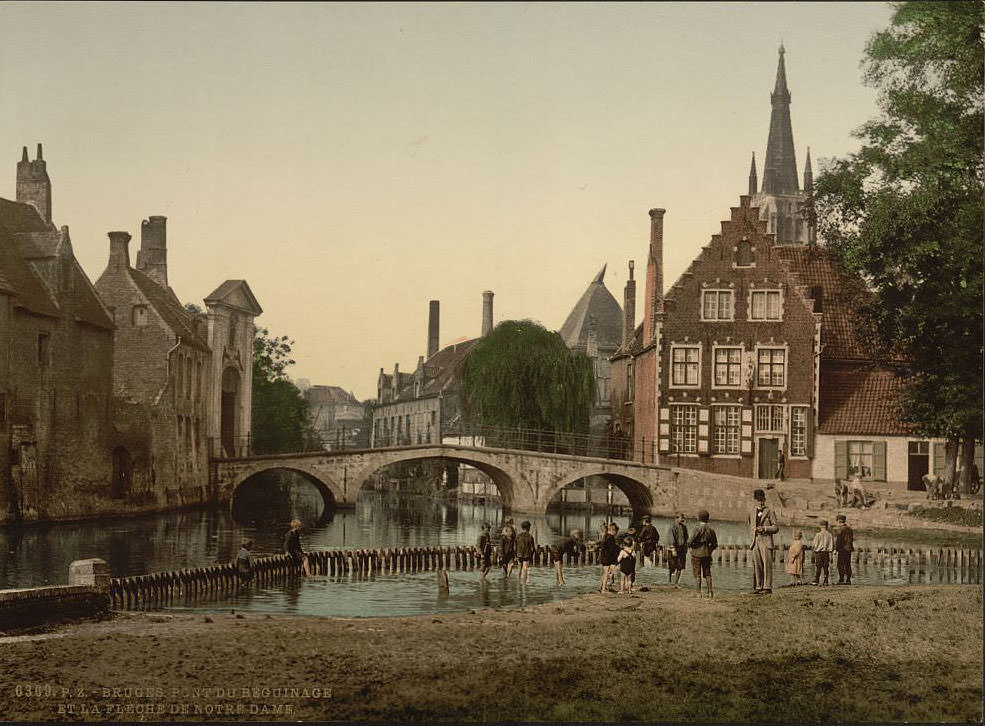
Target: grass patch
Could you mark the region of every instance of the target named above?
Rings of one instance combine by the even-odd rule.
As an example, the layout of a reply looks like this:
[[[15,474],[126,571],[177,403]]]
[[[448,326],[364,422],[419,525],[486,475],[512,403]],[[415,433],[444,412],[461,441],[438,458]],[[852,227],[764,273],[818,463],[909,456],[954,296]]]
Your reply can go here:
[[[977,549],[982,548],[983,542],[981,533],[930,529],[856,528],[856,539],[863,536],[888,542],[908,543],[938,547],[952,547]]]
[[[932,521],[972,527],[981,527],[983,523],[982,509],[967,509],[963,507],[952,507],[943,508],[931,507],[920,507],[913,510],[908,515]]]

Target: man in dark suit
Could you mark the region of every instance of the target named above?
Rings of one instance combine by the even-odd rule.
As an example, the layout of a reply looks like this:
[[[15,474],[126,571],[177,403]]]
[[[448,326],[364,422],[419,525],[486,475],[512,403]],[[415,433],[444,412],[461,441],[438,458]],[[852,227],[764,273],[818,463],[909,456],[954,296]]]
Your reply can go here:
[[[775,514],[772,509],[766,506],[765,493],[762,489],[756,489],[753,493],[756,504],[755,508],[750,512],[748,519],[754,573],[754,594],[768,594],[772,592],[773,546],[773,536],[778,530]]]

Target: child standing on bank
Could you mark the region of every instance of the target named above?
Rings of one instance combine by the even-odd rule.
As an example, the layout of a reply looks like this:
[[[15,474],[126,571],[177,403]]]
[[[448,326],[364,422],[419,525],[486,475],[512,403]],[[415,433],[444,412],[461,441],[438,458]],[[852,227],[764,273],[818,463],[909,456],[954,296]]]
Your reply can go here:
[[[802,537],[802,532],[798,531],[795,535],[794,540],[790,545],[786,567],[786,572],[793,576],[793,584],[798,585],[802,584],[804,552]]]
[[[711,571],[712,554],[717,547],[717,536],[714,530],[708,523],[710,518],[709,511],[701,510],[698,514],[698,523],[688,543],[691,553],[694,573],[697,583],[697,596],[702,597],[702,575],[707,583],[707,597],[713,598],[713,587]]]
[[[631,594],[633,589],[633,584],[635,580],[636,560],[634,552],[634,541],[632,537],[626,537],[623,542],[619,553],[617,557],[617,561],[621,575],[621,583],[619,591],[620,594]]]

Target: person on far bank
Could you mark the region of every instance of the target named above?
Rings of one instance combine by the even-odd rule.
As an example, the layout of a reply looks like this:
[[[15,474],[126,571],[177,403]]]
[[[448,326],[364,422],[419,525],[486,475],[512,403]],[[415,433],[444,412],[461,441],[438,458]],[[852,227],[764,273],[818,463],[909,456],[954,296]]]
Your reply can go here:
[[[659,543],[659,534],[651,522],[651,517],[648,515],[643,517],[643,523],[640,529],[637,539],[640,545],[642,558],[641,565],[650,559],[651,565],[656,564],[654,563],[657,544]]]
[[[530,531],[532,525],[528,520],[521,523],[521,532],[516,535],[516,556],[520,567],[519,578],[520,583],[525,584],[529,582],[529,568],[533,558],[536,547],[535,541]]]
[[[563,543],[550,549],[552,560],[555,567],[557,579],[557,586],[563,586],[566,584],[563,576],[563,558],[566,553],[571,558],[576,557],[581,550],[582,530],[576,529],[571,531],[570,537]]]
[[[788,559],[786,565],[786,572],[792,576],[792,585],[803,585],[803,573],[804,547],[802,539],[802,532],[798,531],[795,535],[788,552]]]
[[[777,458],[776,479],[782,482],[785,477],[785,471],[786,457],[782,448],[779,448]]]
[[[828,528],[828,520],[820,520],[820,531],[815,536],[812,542],[812,549],[814,554],[815,574],[811,584],[815,586],[821,585],[828,586],[829,582],[830,555],[834,548],[834,539]],[[823,582],[820,580],[823,573]]]
[[[286,553],[300,572],[305,575],[309,574],[307,560],[300,541],[300,534],[302,523],[297,519],[293,519],[290,524],[290,528],[285,537],[284,548]]]
[[[668,538],[669,550],[667,558],[669,575],[669,582],[676,588],[680,587],[679,582],[681,574],[685,567],[688,538],[688,530],[685,524],[685,515],[681,512],[677,512]]]
[[[707,581],[707,597],[713,598],[713,585],[711,571],[712,555],[718,545],[716,532],[708,524],[710,517],[709,512],[702,510],[698,513],[698,524],[690,538],[688,544],[691,554],[694,573],[697,584],[697,596],[702,597],[702,576]]]
[[[838,515],[836,519],[838,524],[838,532],[836,537],[834,546],[837,553],[837,563],[839,578],[837,584],[843,584],[850,585],[852,576],[851,559],[853,549],[853,531],[851,527],[847,525],[846,515]]]
[[[480,534],[477,541],[477,549],[481,558],[481,578],[485,579],[491,569],[492,545],[489,523],[483,523]]]
[[[770,594],[772,590],[773,550],[774,546],[773,536],[778,530],[775,514],[771,508],[767,507],[765,492],[761,489],[757,489],[752,493],[757,505],[749,515],[750,549],[752,550],[754,585],[754,594]]]
[[[247,584],[252,580],[254,572],[251,550],[253,546],[253,539],[246,539],[242,543],[235,560],[236,574],[241,584]]]

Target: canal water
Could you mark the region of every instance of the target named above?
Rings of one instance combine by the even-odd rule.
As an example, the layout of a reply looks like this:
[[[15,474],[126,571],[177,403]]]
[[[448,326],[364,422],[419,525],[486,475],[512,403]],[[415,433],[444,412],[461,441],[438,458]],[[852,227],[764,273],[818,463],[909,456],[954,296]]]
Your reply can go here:
[[[280,553],[289,520],[296,516],[304,523],[302,542],[308,550],[473,545],[485,521],[497,532],[505,516],[498,506],[463,503],[420,495],[363,491],[355,509],[326,511],[313,487],[291,487],[275,502],[247,499],[233,513],[226,509],[198,510],[127,519],[0,529],[0,589],[66,584],[71,561],[98,556],[108,562],[113,577],[212,565],[232,561],[242,540],[254,539],[253,552],[258,555]],[[436,572],[309,578],[289,586],[247,589],[231,599],[176,604],[176,609],[330,616],[388,616],[450,612],[489,607],[520,607],[564,599],[599,587],[598,566],[565,567],[566,587],[557,588],[552,567],[533,567],[528,585],[521,586],[516,575],[506,581],[501,570],[493,570],[484,582],[477,571],[449,571],[449,593],[439,594]],[[922,565],[855,565],[854,581],[861,584],[959,583],[963,580],[980,583],[980,574]],[[530,520],[537,543],[554,544],[574,528],[582,529],[593,540],[606,516],[605,511],[557,513]],[[713,574],[716,591],[751,589],[752,567],[741,563],[714,565]],[[636,587],[667,588],[667,570],[663,566],[639,568]],[[721,544],[746,542],[746,525],[734,522],[713,522]],[[866,547],[907,545],[856,535],[856,546]],[[780,586],[790,582],[782,562],[775,563],[774,584]],[[662,541],[666,540],[672,521],[654,517]],[[790,543],[797,528],[782,527],[776,539],[781,543]],[[693,588],[690,561],[680,584]],[[631,525],[628,515],[612,518],[624,530]],[[813,573],[809,554],[805,566],[805,580]],[[815,530],[804,527],[804,539],[809,544]]]

